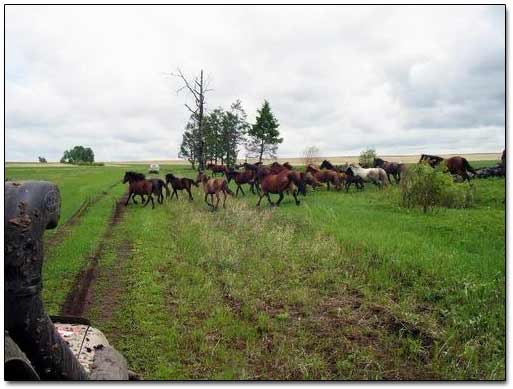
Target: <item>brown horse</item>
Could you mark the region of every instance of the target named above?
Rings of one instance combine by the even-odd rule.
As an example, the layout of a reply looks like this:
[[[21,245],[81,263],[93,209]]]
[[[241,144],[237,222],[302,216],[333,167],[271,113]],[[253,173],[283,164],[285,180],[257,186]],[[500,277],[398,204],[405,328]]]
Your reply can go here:
[[[272,174],[277,174],[281,172],[289,169],[277,162],[273,162],[270,167],[270,170]]]
[[[226,175],[228,183],[233,179],[237,185],[237,189],[235,195],[237,198],[239,190],[241,191],[243,196],[245,196],[242,186],[244,184],[249,184],[251,192],[255,195],[255,172],[251,170],[246,170],[241,172],[233,170],[229,170]]]
[[[318,180],[315,177],[311,172],[307,172],[305,173],[304,174],[304,178],[305,186],[308,185],[310,185],[315,191],[315,188],[320,187],[324,187],[324,184],[322,183]]]
[[[419,162],[425,161],[433,167],[435,167],[442,162],[446,165],[447,169],[451,174],[455,174],[461,176],[465,180],[470,181],[470,177],[467,172],[472,172],[470,173],[476,174],[476,172],[465,158],[460,156],[456,156],[446,159],[441,158],[441,157],[425,155],[423,154]]]
[[[310,173],[319,181],[327,184],[327,189],[330,190],[330,183],[338,190],[342,189],[341,188],[341,178],[340,173],[333,170],[325,169],[321,170],[311,164],[307,166],[306,171]]]
[[[166,189],[169,183],[173,189],[173,193],[171,195],[171,200],[175,194],[178,201],[177,190],[186,190],[189,196],[190,201],[194,199],[191,193],[191,185],[198,187],[198,184],[192,179],[184,177],[180,178],[175,176],[171,173],[166,174]],[[166,196],[167,198],[169,195],[169,189]]]
[[[284,192],[289,191],[293,196],[298,207],[301,203],[297,197],[297,191],[304,193],[304,179],[298,179],[298,172],[294,172],[287,170],[285,170],[277,174],[268,174],[260,176],[260,184],[261,190],[260,197],[256,205],[259,206],[263,197],[266,196],[271,206],[279,206],[284,197]],[[270,198],[270,193],[279,194],[279,199],[275,205]]]
[[[207,169],[211,170],[214,177],[217,173],[220,173],[226,175],[227,171],[228,173],[228,168],[224,165],[219,165],[210,163],[206,165]]]
[[[210,178],[203,173],[204,172],[199,172],[195,183],[202,183],[203,190],[205,194],[204,200],[206,204],[213,208],[214,210],[218,208],[218,205],[220,200],[219,193],[222,192],[224,197],[223,202],[223,208],[225,208],[225,204],[227,195],[228,194],[233,196],[234,194],[229,188],[226,180],[222,178]],[[213,203],[213,196],[215,195],[217,200],[215,206]],[[208,195],[211,195],[211,203],[208,202]]]
[[[158,188],[154,185],[152,181],[145,178],[144,174],[143,174],[130,171],[126,172],[122,182],[124,183],[129,182],[129,194],[125,204],[126,207],[131,197],[137,195],[141,195],[144,202],[144,195],[149,196],[144,205],[145,206],[149,203],[150,199],[152,203],[152,210],[155,207],[153,197],[153,193],[158,194]],[[133,200],[135,201],[135,197]]]
[[[374,158],[373,167],[379,167],[385,170],[389,182],[392,183],[390,176],[391,175],[393,176],[395,181],[397,184],[400,182],[401,176],[405,174],[408,167],[403,163],[389,162],[384,160],[380,158]]]

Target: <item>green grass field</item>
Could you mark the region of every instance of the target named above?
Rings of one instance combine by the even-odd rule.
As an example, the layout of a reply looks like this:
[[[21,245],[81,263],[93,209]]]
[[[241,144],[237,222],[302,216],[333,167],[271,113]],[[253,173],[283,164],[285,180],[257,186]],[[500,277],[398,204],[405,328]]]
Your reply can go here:
[[[259,210],[254,194],[227,200],[227,208],[212,213],[204,203],[199,189],[194,188],[195,201],[189,202],[182,193],[179,200],[167,201],[153,209],[131,204],[112,222],[115,205],[127,189],[120,181],[126,168],[115,167],[29,168],[6,167],[6,176],[12,179],[44,179],[58,183],[62,198],[61,227],[48,234],[44,279],[44,298],[50,313],[59,312],[80,271],[86,267],[94,254],[98,259],[98,271],[85,314],[127,358],[131,369],[151,379],[505,379],[505,179],[474,180],[476,202],[470,209],[436,209],[428,214],[399,207],[397,186],[380,191],[368,185],[363,193],[318,191],[308,194],[297,208],[289,195],[279,208],[269,208],[264,198]],[[195,176],[187,166],[162,166],[161,177],[170,170],[179,175]],[[491,162],[471,162],[474,167],[495,164]],[[85,201],[88,205],[76,216]]]

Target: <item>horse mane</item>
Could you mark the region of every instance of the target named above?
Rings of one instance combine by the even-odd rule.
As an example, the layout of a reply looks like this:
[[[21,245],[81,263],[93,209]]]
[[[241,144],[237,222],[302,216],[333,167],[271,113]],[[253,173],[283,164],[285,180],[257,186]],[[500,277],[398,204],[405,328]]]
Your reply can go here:
[[[331,162],[327,160],[323,160],[323,161],[320,166],[322,168],[333,169],[334,167]]]
[[[132,178],[136,181],[145,180],[146,178],[144,174],[131,171],[129,171],[124,174]]]

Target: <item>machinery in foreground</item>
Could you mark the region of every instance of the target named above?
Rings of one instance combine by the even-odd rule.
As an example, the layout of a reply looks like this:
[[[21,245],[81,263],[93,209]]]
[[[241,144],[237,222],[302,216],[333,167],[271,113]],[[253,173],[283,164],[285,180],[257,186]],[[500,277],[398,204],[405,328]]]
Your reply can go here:
[[[37,181],[25,181],[21,182],[5,182],[5,259],[4,266],[5,282],[4,286],[5,296],[5,364],[4,368],[5,379],[10,381],[49,380],[126,380],[136,378],[129,371],[125,358],[110,345],[101,331],[90,326],[87,319],[76,317],[48,316],[42,301],[43,238],[44,230],[57,227],[60,214],[60,194],[57,186],[49,182]]]

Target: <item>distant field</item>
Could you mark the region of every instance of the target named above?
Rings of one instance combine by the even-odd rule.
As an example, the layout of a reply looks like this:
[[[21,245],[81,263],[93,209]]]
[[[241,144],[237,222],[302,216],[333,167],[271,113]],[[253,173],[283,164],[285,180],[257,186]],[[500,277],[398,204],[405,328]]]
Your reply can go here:
[[[304,197],[298,208],[287,195],[280,208],[255,207],[256,195],[227,199],[227,208],[212,213],[205,205],[199,188],[194,188],[192,203],[183,196],[152,208],[139,205],[119,206],[127,187],[120,182],[125,169],[146,170],[140,164],[98,167],[14,166],[7,164],[6,176],[13,179],[45,179],[58,183],[62,197],[62,218],[56,233],[48,233],[44,274],[44,301],[50,313],[62,312],[84,270],[97,260],[96,276],[91,292],[78,313],[89,318],[127,358],[131,369],[150,379],[505,379],[505,179],[499,178],[473,180],[476,202],[470,209],[439,209],[427,214],[398,206],[398,187],[392,186],[381,192],[369,184],[362,193],[319,190]],[[161,177],[167,172],[194,177],[195,173],[187,165],[161,163]],[[474,167],[494,165],[500,154],[493,154],[483,161],[484,155],[468,156]]]
[[[464,156],[468,161],[499,161],[502,153],[471,153],[469,154],[438,154],[445,159],[456,155]],[[143,161],[105,162],[105,163],[112,166],[137,165],[148,165],[154,163],[165,165],[184,165],[184,160],[149,160]],[[385,155],[380,157],[388,161],[407,163],[413,163],[418,162],[420,155]],[[336,164],[358,162],[358,156],[333,156],[329,157],[318,157],[316,161],[321,162],[326,159]],[[29,162],[6,162],[6,166],[15,167],[41,167],[70,166],[65,164],[55,163],[42,164]],[[276,160],[281,163],[288,161],[294,164],[303,164],[303,158],[297,157],[293,158],[279,158],[272,160],[264,159],[264,163],[272,162]],[[248,159],[249,162],[254,162],[256,159]],[[239,160],[239,162],[244,162],[244,160]]]

